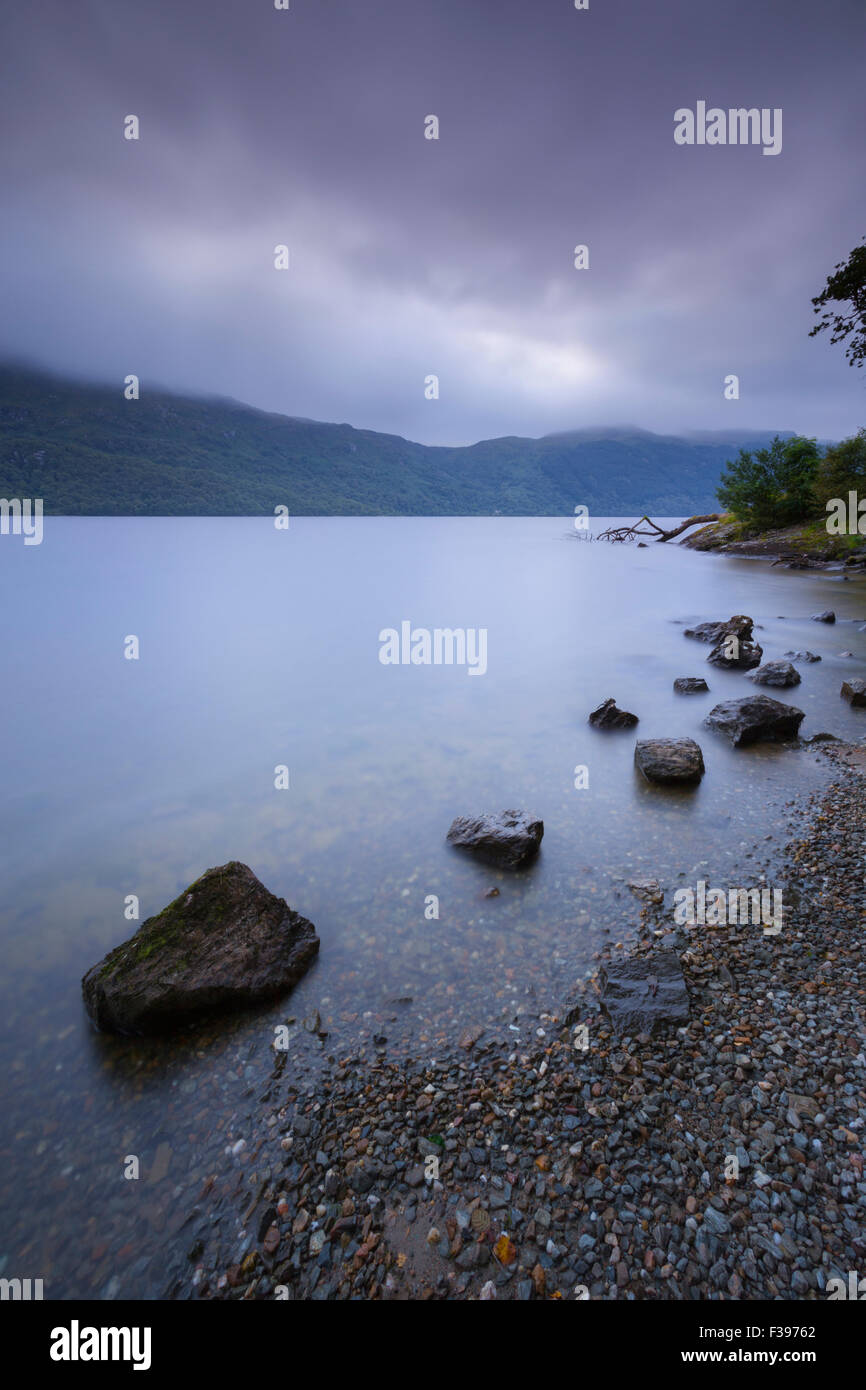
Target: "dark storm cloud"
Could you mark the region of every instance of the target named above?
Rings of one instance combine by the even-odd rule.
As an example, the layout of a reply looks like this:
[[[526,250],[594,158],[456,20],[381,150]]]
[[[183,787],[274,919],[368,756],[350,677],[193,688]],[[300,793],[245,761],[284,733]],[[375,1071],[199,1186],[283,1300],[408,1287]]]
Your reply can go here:
[[[121,381],[128,371],[177,390],[229,394],[261,407],[388,430],[431,442],[460,442],[503,433],[538,433],[603,421],[633,421],[658,430],[766,425],[837,437],[861,424],[865,387],[837,350],[806,336],[813,321],[809,299],[862,235],[864,165],[859,111],[864,27],[860,0],[732,0],[594,0],[580,13],[570,0],[383,0],[293,0],[286,14],[266,0],[117,2],[33,6],[7,24],[11,74],[4,95],[3,349],[81,375]],[[783,152],[767,158],[758,147],[677,147],[673,111],[700,101],[721,107],[782,108]],[[129,112],[141,117],[141,141],[122,140],[122,121]],[[723,377],[740,376],[741,400],[723,401]],[[272,269],[276,243],[290,246],[291,270]],[[590,245],[590,270],[573,269],[574,244]],[[424,377],[440,377],[440,400],[424,400]],[[440,119],[440,140],[423,139],[424,116]]]

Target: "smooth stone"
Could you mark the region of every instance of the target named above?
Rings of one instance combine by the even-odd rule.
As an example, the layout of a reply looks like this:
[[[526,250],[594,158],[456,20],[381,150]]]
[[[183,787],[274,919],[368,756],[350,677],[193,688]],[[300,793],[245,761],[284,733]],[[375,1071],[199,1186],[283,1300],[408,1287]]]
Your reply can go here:
[[[699,782],[705,770],[701,747],[691,738],[664,738],[638,741],[635,748],[635,763],[644,776],[651,782],[663,784],[691,784]]]

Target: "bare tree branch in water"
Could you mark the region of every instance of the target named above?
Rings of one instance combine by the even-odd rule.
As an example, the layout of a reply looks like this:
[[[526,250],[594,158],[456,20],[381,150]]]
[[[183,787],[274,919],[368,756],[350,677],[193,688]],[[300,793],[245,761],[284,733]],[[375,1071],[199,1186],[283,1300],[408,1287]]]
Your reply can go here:
[[[643,535],[659,542],[665,542],[680,535],[692,526],[714,522],[720,520],[720,514],[694,515],[673,529],[665,530],[646,516],[641,517],[634,525],[609,528],[599,535],[599,539],[614,542],[630,542]],[[643,522],[651,529],[641,529]]]

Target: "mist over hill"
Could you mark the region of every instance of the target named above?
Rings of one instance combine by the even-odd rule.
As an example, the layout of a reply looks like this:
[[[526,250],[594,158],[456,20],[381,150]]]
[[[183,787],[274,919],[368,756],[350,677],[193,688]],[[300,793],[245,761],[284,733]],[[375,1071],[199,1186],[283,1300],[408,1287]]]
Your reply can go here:
[[[145,389],[138,401],[126,401],[121,386],[88,385],[15,364],[0,367],[0,496],[42,498],[46,515],[269,515],[282,503],[294,515],[569,515],[582,503],[595,515],[682,515],[717,509],[715,490],[723,466],[740,448],[766,444],[776,431],[658,435],[633,426],[582,429],[535,438],[508,436],[459,447],[426,446],[394,435],[261,411],[229,399],[189,397]]]

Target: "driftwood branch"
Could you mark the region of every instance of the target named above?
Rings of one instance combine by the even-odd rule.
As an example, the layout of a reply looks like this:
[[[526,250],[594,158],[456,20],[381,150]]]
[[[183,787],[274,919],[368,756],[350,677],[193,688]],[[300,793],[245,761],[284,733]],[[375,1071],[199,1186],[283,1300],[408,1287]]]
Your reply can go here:
[[[665,542],[678,536],[693,526],[713,522],[720,519],[719,514],[694,515],[675,528],[666,531],[646,516],[641,517],[638,522],[631,526],[612,527],[600,534],[599,539],[614,542],[630,542],[643,535],[658,542]],[[644,523],[651,529],[640,529]]]

